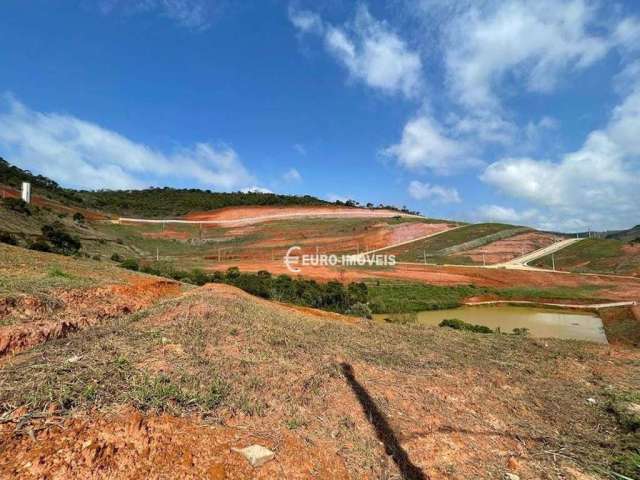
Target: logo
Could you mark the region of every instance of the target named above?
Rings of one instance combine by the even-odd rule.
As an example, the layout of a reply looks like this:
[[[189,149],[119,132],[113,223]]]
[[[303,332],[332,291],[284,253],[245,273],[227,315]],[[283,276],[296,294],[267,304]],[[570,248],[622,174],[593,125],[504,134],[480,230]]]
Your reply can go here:
[[[301,246],[292,246],[287,251],[283,259],[283,261],[288,270],[293,273],[300,273],[302,269],[297,266],[310,266],[315,267],[319,266],[330,267],[334,267],[339,265],[346,266],[392,267],[396,265],[396,260],[395,255],[375,255],[359,254],[351,255],[319,254],[311,255],[307,254],[301,255],[292,255],[302,250]]]

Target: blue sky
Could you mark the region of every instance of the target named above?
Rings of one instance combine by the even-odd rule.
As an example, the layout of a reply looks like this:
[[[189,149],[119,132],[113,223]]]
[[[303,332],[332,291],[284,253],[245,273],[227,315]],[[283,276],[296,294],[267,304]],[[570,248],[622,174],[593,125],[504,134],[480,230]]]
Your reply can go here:
[[[326,1],[84,0],[52,2],[44,0],[3,0],[0,13],[0,155],[18,165],[49,176],[66,186],[89,188],[140,188],[151,185],[234,190],[255,188],[377,203],[403,204],[433,216],[476,221],[495,220],[568,231],[627,227],[640,222],[640,6],[635,2],[531,0],[394,0],[370,2]]]

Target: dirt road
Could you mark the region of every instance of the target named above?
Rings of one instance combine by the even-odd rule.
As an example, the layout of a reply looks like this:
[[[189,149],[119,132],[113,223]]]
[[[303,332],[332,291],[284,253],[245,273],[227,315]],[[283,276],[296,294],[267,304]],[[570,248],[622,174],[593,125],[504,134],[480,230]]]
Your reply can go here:
[[[584,240],[581,238],[572,238],[560,241],[548,246],[527,254],[495,266],[501,267],[520,266],[528,266],[528,263],[539,258],[549,255],[567,247],[579,241]]]
[[[120,223],[182,224],[200,224],[234,226],[247,225],[275,220],[298,218],[324,218],[328,217],[345,218],[389,218],[398,216],[416,218],[425,218],[418,215],[414,215],[386,209],[374,210],[359,208],[337,207],[240,207],[240,208],[233,207],[225,209],[221,209],[209,212],[198,212],[189,214],[180,219],[146,219],[121,217],[115,222]]]

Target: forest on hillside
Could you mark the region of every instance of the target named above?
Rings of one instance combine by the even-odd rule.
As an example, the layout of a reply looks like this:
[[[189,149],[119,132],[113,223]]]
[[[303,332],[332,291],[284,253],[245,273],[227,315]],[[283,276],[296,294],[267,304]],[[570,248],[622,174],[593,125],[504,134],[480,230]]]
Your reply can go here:
[[[193,211],[204,211],[233,206],[307,206],[330,205],[373,208],[385,208],[407,213],[415,213],[404,207],[399,208],[391,205],[374,204],[361,205],[353,200],[330,202],[308,195],[284,195],[272,193],[250,192],[215,192],[210,190],[192,189],[179,189],[168,187],[155,187],[139,190],[77,190],[64,188],[54,181],[42,175],[37,175],[13,165],[0,157],[0,184],[19,188],[23,181],[31,182],[33,193],[62,202],[67,205],[75,205],[130,217],[159,218],[177,217]]]

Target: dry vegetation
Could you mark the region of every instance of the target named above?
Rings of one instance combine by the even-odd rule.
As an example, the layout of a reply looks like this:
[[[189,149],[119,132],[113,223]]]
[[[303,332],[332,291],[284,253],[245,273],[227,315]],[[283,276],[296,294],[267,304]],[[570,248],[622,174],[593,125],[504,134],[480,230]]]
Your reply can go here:
[[[625,398],[640,388],[638,351],[569,341],[540,340],[498,335],[482,335],[414,325],[392,325],[308,314],[252,297],[230,286],[210,285],[167,298],[155,298],[135,312],[102,319],[91,328],[76,330],[8,358],[0,366],[0,477],[29,478],[158,478],[177,475],[186,478],[379,478],[498,478],[509,470],[524,479],[609,478],[609,471],[628,472],[636,435],[618,421],[611,400]],[[113,283],[134,284],[132,277],[149,279],[96,262],[60,259],[59,269],[89,282],[66,290],[86,291]],[[31,280],[40,292],[55,292],[63,286],[46,284],[52,256],[24,251],[8,270],[12,279],[25,272],[21,292],[28,292]],[[259,443],[276,451],[276,460],[254,471],[230,448]],[[77,303],[77,309],[91,309],[96,305]],[[132,301],[145,290],[128,292]],[[9,258],[13,248],[2,247]]]

